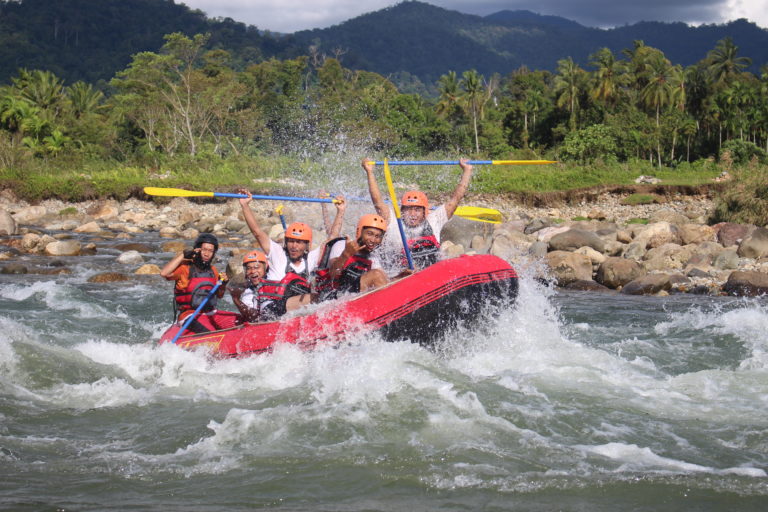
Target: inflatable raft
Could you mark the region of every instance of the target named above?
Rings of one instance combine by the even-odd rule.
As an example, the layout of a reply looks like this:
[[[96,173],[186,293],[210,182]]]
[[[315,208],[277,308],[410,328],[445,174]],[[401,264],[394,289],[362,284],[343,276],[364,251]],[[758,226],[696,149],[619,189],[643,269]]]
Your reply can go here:
[[[307,312],[284,317],[277,321],[250,324],[246,323],[227,329],[208,333],[183,335],[176,342],[183,348],[207,347],[219,356],[237,356],[270,351],[277,343],[292,343],[309,350],[319,344],[336,344],[347,338],[376,331],[386,341],[408,340],[430,346],[460,324],[471,326],[486,314],[512,305],[517,295],[518,284],[516,271],[505,261],[492,255],[473,255],[444,260],[409,276],[395,281],[384,287],[359,295],[353,295],[308,308]],[[173,325],[161,336],[160,343],[171,342],[178,331],[179,325]]]

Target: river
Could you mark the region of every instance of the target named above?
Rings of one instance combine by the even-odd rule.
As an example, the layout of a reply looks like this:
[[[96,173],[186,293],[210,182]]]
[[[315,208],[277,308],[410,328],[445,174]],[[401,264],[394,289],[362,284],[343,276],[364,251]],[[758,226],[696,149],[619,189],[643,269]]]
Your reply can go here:
[[[433,351],[411,343],[387,343],[369,336],[338,347],[305,352],[283,345],[270,355],[224,360],[155,343],[171,318],[170,286],[155,275],[124,283],[90,284],[85,281],[95,273],[118,269],[113,250],[100,248],[99,255],[60,259],[74,271],[71,275],[2,275],[0,283],[0,509],[18,511],[176,510],[191,511],[232,511],[259,508],[296,511],[549,510],[600,511],[633,510],[765,510],[768,503],[768,304],[764,300],[675,295],[664,298],[555,291],[523,275],[518,303],[480,333],[459,331]],[[171,255],[151,252],[146,261],[162,265]],[[151,234],[138,241],[160,244]]]

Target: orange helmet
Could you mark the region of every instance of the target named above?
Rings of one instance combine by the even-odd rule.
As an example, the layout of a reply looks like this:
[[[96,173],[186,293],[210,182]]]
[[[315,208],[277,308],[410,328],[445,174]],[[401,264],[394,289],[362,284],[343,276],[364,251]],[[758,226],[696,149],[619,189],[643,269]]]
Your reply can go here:
[[[427,196],[422,191],[407,191],[402,197],[401,202],[401,207],[418,206],[425,208],[425,212],[429,209],[429,205]]]
[[[290,238],[305,241],[311,244],[312,238],[312,230],[307,224],[300,222],[293,222],[286,227],[285,234],[285,239]]]
[[[266,255],[261,251],[255,250],[248,253],[244,256],[242,261],[242,265],[245,266],[249,263],[260,262],[266,266],[268,265]]]
[[[366,214],[361,217],[358,223],[357,228],[356,238],[360,238],[362,231],[365,227],[371,227],[379,229],[386,232],[387,226],[386,221],[380,216],[376,214]]]

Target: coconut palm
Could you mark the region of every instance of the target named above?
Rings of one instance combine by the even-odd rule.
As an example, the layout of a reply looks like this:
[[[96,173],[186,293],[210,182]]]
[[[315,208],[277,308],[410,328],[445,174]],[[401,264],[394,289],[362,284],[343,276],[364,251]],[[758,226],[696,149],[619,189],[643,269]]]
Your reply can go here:
[[[576,112],[579,107],[579,97],[585,82],[585,71],[578,66],[569,56],[568,58],[559,60],[557,64],[557,73],[554,83],[554,91],[557,96],[557,106],[562,107],[566,105],[570,114],[569,121],[569,127],[572,131],[576,129]]]
[[[736,75],[751,64],[751,60],[747,57],[737,57],[738,48],[730,37],[726,37],[718,42],[715,48],[708,53],[707,58],[709,69],[713,82],[719,84],[729,84]]]
[[[466,106],[471,116],[473,123],[473,128],[475,143],[475,152],[479,154],[479,142],[477,122],[482,110],[482,107],[487,100],[484,94],[485,90],[483,84],[482,76],[478,74],[476,70],[464,71],[460,82],[461,86],[465,92],[464,98]]]
[[[597,68],[594,75],[591,94],[592,98],[598,101],[601,101],[608,105],[614,105],[618,98],[621,86],[625,84],[626,80],[624,63],[616,60],[612,52],[607,48],[603,48],[589,57],[593,60],[589,63]]]

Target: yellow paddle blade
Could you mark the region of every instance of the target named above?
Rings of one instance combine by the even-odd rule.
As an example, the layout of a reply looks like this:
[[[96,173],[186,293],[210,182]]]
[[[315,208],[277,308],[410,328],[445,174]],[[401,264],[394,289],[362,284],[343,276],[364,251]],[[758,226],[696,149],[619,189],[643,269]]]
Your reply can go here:
[[[401,219],[401,214],[394,187],[387,159],[384,159],[384,165],[385,179],[387,184],[394,212],[397,219]]]
[[[502,223],[502,215],[500,211],[489,208],[469,206],[459,206],[453,214],[469,220],[492,223]]]
[[[182,189],[174,188],[144,187],[144,191],[147,195],[173,197],[214,197],[214,192],[208,192],[190,191]]]
[[[557,161],[539,160],[493,160],[492,163],[494,165],[539,165],[552,164],[557,163]]]

